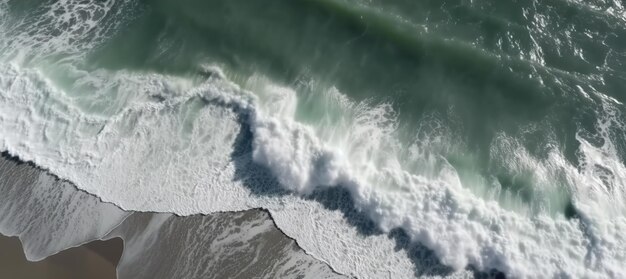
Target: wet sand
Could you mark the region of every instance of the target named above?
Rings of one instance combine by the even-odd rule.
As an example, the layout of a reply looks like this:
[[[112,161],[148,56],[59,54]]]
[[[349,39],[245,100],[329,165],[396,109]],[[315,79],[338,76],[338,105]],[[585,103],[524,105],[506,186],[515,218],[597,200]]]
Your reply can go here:
[[[114,205],[102,202],[98,198],[78,189],[69,182],[60,180],[49,173],[29,163],[24,163],[4,153],[0,158],[0,278],[30,279],[35,278],[53,279],[62,278],[113,278],[117,277],[137,279],[206,278],[343,278],[324,263],[306,254],[294,241],[283,234],[275,225],[268,212],[255,209],[239,212],[229,212],[181,217],[172,214],[131,212],[123,211]],[[16,237],[5,237],[1,235],[19,235],[24,242],[24,248]],[[27,261],[25,255],[32,260],[42,260],[35,262]],[[90,241],[95,239],[103,239],[107,241]],[[66,249],[87,242],[82,246]]]
[[[25,279],[39,278],[42,279],[75,279],[89,278],[96,279],[116,279],[116,266],[121,256],[122,252],[123,244],[121,239],[117,238],[106,241],[94,241],[84,245],[66,250],[37,262],[31,262],[27,260],[22,249],[22,245],[17,237],[8,237],[0,235],[0,269],[2,278]]]

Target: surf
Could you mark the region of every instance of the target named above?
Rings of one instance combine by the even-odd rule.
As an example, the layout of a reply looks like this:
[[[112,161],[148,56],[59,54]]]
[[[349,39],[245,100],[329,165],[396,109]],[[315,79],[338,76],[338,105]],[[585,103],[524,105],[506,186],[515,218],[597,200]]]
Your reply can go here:
[[[486,72],[472,71],[482,79],[464,83],[464,78],[437,79],[465,70],[436,71],[429,77],[450,92],[451,105],[446,110],[407,111],[420,100],[449,106],[433,92],[411,99],[409,94],[385,98],[375,85],[365,93],[358,92],[359,85],[349,85],[312,70],[308,76],[293,72],[277,74],[284,67],[291,70],[289,63],[267,67],[252,50],[242,62],[219,55],[223,48],[204,49],[206,38],[194,39],[192,34],[222,34],[223,39],[233,35],[204,22],[195,22],[189,14],[164,15],[161,6],[113,1],[92,4],[65,1],[39,5],[33,13],[43,17],[7,17],[2,23],[0,79],[0,148],[25,161],[31,161],[84,190],[125,210],[167,212],[183,215],[267,208],[279,227],[309,253],[326,262],[341,273],[367,278],[390,274],[411,278],[419,261],[406,250],[394,249],[400,232],[413,244],[423,245],[443,265],[454,270],[446,275],[463,276],[469,268],[486,272],[496,270],[513,277],[563,276],[580,277],[619,277],[626,274],[619,264],[626,258],[626,246],[620,233],[626,226],[623,202],[624,174],[620,137],[624,131],[621,101],[596,90],[593,82],[578,87],[569,83],[572,75],[527,63],[523,72],[530,71],[540,79],[520,77],[516,71],[490,77]],[[532,115],[519,106],[536,109],[535,114],[569,105],[581,107],[589,117],[559,131],[558,122],[569,114]],[[469,90],[474,98],[459,107],[467,97],[455,94],[464,85],[501,84],[503,75],[524,89],[512,92]],[[269,55],[276,50],[261,39],[252,48]],[[170,44],[180,38],[192,52],[181,52]],[[125,41],[142,31],[151,40]],[[472,119],[462,119],[462,115],[474,115],[485,109],[485,114]],[[457,123],[483,124],[457,130]],[[146,56],[132,58],[140,50],[148,50]],[[559,91],[551,91],[559,82],[566,85]],[[442,63],[437,66],[454,68],[455,63]],[[10,2],[4,2],[1,11],[8,11]],[[506,59],[492,62],[510,66]]]

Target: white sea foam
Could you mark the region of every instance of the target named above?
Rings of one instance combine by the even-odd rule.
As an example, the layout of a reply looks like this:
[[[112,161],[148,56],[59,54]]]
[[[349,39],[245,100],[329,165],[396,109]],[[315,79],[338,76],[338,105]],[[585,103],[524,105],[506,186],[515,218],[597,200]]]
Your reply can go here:
[[[12,162],[3,159],[0,163],[0,168],[3,178],[0,182],[0,190],[2,194],[0,198],[0,234],[19,237],[23,246],[24,254],[28,260],[38,261],[64,250],[103,236],[124,220],[130,213],[124,212],[112,204],[102,203],[95,197],[77,189],[69,183],[57,180],[52,176],[29,166],[17,166]]]
[[[357,115],[342,128],[343,137],[329,132],[342,147],[332,146],[317,136],[316,128],[298,122],[294,119],[295,91],[272,84],[258,87],[258,97],[225,80],[213,79],[200,83],[167,76],[101,72],[88,75],[89,80],[101,77],[117,86],[126,100],[117,112],[107,118],[100,113],[95,116],[81,110],[38,71],[5,64],[3,68],[0,119],[1,147],[26,160],[31,160],[74,182],[80,187],[126,209],[164,211],[188,214],[264,206],[272,209],[280,227],[297,239],[304,248],[347,273],[349,264],[342,268],[338,260],[347,256],[329,246],[305,242],[315,239],[305,234],[317,234],[316,219],[307,227],[289,225],[304,207],[291,205],[276,206],[279,202],[310,203],[295,198],[279,198],[249,197],[245,188],[235,182],[235,167],[230,158],[240,128],[238,114],[245,116],[253,136],[252,160],[268,168],[285,189],[304,195],[319,186],[345,186],[354,196],[355,206],[375,221],[384,232],[402,227],[412,238],[433,250],[444,264],[460,269],[470,264],[480,269],[496,268],[514,276],[531,277],[547,274],[581,276],[621,275],[620,261],[624,259],[623,240],[618,232],[624,227],[624,219],[613,210],[615,203],[600,203],[606,199],[598,194],[603,187],[576,197],[576,205],[585,216],[581,221],[541,215],[530,217],[502,209],[496,202],[483,200],[464,187],[451,166],[443,168],[438,179],[434,180],[412,174],[401,167],[390,151],[380,156],[377,150],[392,141],[392,129],[375,123],[391,123],[382,119],[388,112],[362,116],[365,110],[356,105],[347,105],[345,111]],[[531,163],[563,171],[572,184],[580,187],[579,191],[602,184],[584,166],[580,171],[555,153],[548,160]],[[581,151],[595,165],[603,161],[616,174],[624,166],[612,159],[608,142],[605,149],[583,144]],[[154,101],[149,96],[171,92],[162,103]],[[272,100],[267,113],[260,99]],[[299,208],[282,214],[282,207]],[[330,227],[330,231],[346,230],[339,227]],[[329,214],[318,208],[320,216]],[[616,189],[621,189],[618,181],[614,181]]]
[[[419,157],[419,147],[407,148],[396,138],[397,119],[391,105],[352,101],[333,88],[307,99],[328,105],[328,114],[314,120],[297,117],[301,96],[293,89],[275,84],[259,75],[240,85],[228,81],[218,67],[207,67],[196,76],[175,76],[127,71],[79,70],[74,61],[46,64],[45,60],[24,64],[24,57],[55,50],[47,43],[42,46],[35,40],[26,54],[6,58],[0,65],[0,148],[48,169],[83,189],[125,209],[190,214],[264,207],[270,210],[280,228],[310,253],[332,265],[338,271],[364,278],[390,276],[397,278],[414,276],[414,267],[403,251],[395,251],[393,240],[384,235],[363,236],[337,211],[326,209],[317,202],[301,198],[321,187],[344,187],[352,196],[355,208],[371,219],[384,233],[401,227],[412,240],[430,248],[443,264],[460,271],[470,265],[480,270],[497,269],[514,277],[625,277],[626,243],[621,233],[626,228],[623,195],[625,169],[613,146],[609,132],[613,125],[621,125],[611,102],[605,101],[606,116],[597,125],[604,144],[598,148],[579,135],[581,165],[573,166],[555,146],[546,158],[535,158],[504,133],[493,146],[508,156],[509,168],[531,169],[539,181],[563,180],[572,194],[580,219],[566,219],[563,215],[529,214],[502,208],[498,202],[479,196],[463,183],[453,166],[443,158],[436,158],[439,165],[427,177],[412,170],[402,156],[405,151]],[[259,165],[268,170],[281,186],[293,194],[281,196],[254,194],[254,190],[272,181],[252,173]],[[252,154],[237,153],[247,131],[251,134]],[[73,31],[61,34],[62,39],[44,40],[57,48],[77,34]],[[62,72],[70,82],[59,82],[56,72]],[[31,42],[16,40],[25,46]]]

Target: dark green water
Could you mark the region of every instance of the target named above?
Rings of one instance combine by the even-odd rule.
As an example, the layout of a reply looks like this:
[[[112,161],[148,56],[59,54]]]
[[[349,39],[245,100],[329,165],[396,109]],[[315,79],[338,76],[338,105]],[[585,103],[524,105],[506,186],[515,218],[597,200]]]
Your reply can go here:
[[[113,88],[109,96],[100,95],[96,106],[92,95],[76,90],[79,78],[75,72],[66,71],[68,66],[89,72],[157,74],[195,80],[200,68],[216,64],[230,81],[256,94],[264,80],[295,91],[296,105],[292,120],[309,127],[322,143],[342,151],[353,165],[365,164],[350,170],[350,175],[367,177],[368,185],[386,191],[397,186],[368,172],[369,165],[378,170],[393,167],[428,180],[440,180],[449,168],[455,172],[462,187],[479,200],[495,203],[504,210],[529,219],[547,216],[559,220],[591,219],[609,216],[626,216],[624,208],[626,139],[624,121],[626,90],[626,12],[623,2],[559,0],[533,1],[463,0],[398,0],[388,1],[326,0],[220,1],[202,0],[104,1],[92,9],[88,1],[66,1],[50,8],[51,1],[7,1],[0,50],[1,59],[29,68],[40,68],[51,81],[90,111],[114,115],[121,111],[124,94]],[[67,21],[42,20],[51,11]],[[378,128],[351,137],[359,126]],[[203,109],[200,103],[189,104],[190,114]],[[339,94],[352,105],[344,106],[333,94]],[[409,183],[398,188],[420,187]]]
[[[539,159],[545,158],[547,149],[557,149],[574,165],[578,164],[576,153],[579,144],[575,137],[578,132],[595,134],[597,119],[604,117],[603,98],[610,97],[619,102],[623,101],[626,84],[623,67],[625,46],[620,37],[626,36],[623,18],[601,11],[611,6],[555,1],[529,2],[478,1],[471,5],[469,1],[376,1],[367,4],[356,1],[208,1],[201,0],[177,2],[163,0],[137,4],[138,11],[125,30],[90,56],[91,66],[98,67],[179,73],[196,69],[200,62],[215,61],[242,76],[260,72],[274,80],[306,91],[333,86],[353,100],[371,99],[373,103],[390,102],[400,117],[399,133],[405,142],[439,133],[442,126],[455,141],[449,146],[435,146],[433,152],[443,156],[470,180],[477,175],[496,180],[503,190],[500,195],[510,191],[531,206],[539,200],[551,198],[537,192],[532,169],[508,169],[502,166],[508,158],[500,158],[493,150],[494,141],[502,135],[514,138],[530,155]],[[300,116],[306,122],[320,113],[313,102],[303,106]],[[624,146],[623,131],[617,131],[612,140],[618,148],[618,156],[622,159]],[[569,198],[558,198],[552,210],[564,212],[570,206]],[[550,181],[561,195],[569,196],[566,182]],[[316,82],[315,88],[307,88],[301,84],[303,80]]]

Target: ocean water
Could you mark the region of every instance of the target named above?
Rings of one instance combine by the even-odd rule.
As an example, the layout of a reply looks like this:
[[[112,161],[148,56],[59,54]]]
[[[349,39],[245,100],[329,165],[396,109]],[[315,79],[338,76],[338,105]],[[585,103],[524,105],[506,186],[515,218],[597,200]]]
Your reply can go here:
[[[267,212],[256,210],[188,216],[176,216],[170,213],[148,213],[123,211],[114,205],[102,202],[96,197],[78,189],[69,182],[60,180],[30,164],[25,164],[13,158],[7,158],[4,153],[0,159],[0,212],[0,235],[17,236],[23,245],[24,254],[30,261],[38,261],[72,247],[77,247],[95,240],[122,239],[124,248],[119,259],[119,251],[114,252],[113,261],[117,263],[116,274],[118,279],[159,279],[182,278],[194,279],[223,278],[347,278],[335,272],[327,265],[307,254],[277,229]],[[11,262],[2,262],[2,278],[51,278],[81,278],[90,272],[79,262],[59,262],[59,257],[50,259],[53,263],[53,274],[43,268],[43,274],[18,272],[25,267],[12,268]],[[3,250],[2,257],[10,260],[16,256]],[[66,270],[65,277],[58,273]],[[97,268],[91,272],[100,272]]]
[[[267,208],[278,227],[310,254],[340,273],[361,278],[408,278],[424,276],[467,277],[497,271],[513,278],[626,278],[626,165],[625,109],[626,85],[626,10],[622,1],[548,0],[544,1],[448,0],[440,1],[372,0],[176,1],[0,0],[0,149],[46,169],[93,195],[127,210],[165,212],[182,215]]]

